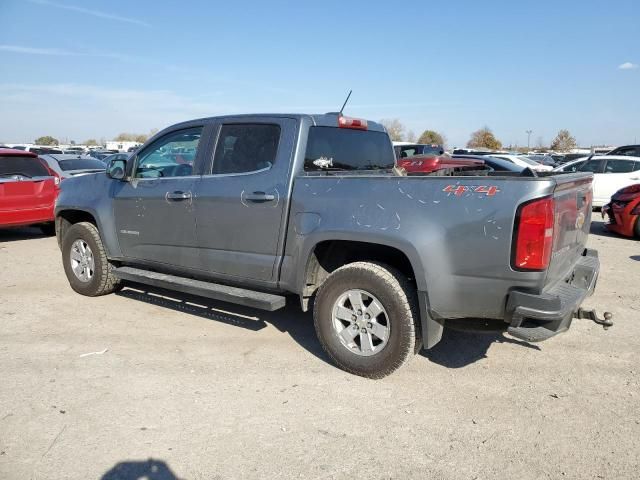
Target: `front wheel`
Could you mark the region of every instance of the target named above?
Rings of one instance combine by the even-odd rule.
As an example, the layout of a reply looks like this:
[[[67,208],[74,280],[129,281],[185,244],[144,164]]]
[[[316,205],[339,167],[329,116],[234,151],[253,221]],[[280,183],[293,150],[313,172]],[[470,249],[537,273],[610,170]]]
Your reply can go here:
[[[73,225],[66,231],[62,244],[62,259],[65,272],[72,289],[78,293],[88,296],[96,296],[108,294],[120,288],[120,280],[115,277],[112,272],[112,267],[108,262],[105,249],[96,226],[87,222],[81,222]]]
[[[416,289],[406,277],[392,267],[374,262],[355,262],[339,268],[330,275],[318,290],[314,306],[314,322],[317,335],[324,349],[338,367],[351,373],[370,378],[381,378],[390,374],[404,364],[415,350],[418,313]]]

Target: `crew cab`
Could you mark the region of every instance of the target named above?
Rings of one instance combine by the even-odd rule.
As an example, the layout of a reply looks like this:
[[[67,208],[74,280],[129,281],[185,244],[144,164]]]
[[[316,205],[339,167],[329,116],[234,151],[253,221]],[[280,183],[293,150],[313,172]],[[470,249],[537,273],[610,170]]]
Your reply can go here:
[[[0,149],[0,228],[36,225],[47,235],[55,234],[54,221],[54,204],[59,191],[59,181],[35,153],[12,149]]]
[[[107,295],[131,281],[268,310],[284,308],[287,296],[298,296],[303,312],[313,307],[314,326],[321,345],[338,367],[355,374],[377,379],[391,373],[422,347],[433,348],[449,321],[474,323],[495,320],[516,337],[530,341],[543,340],[568,329],[584,298],[593,292],[599,270],[597,251],[585,248],[591,220],[591,173],[537,176],[529,172],[485,172],[484,176],[429,175],[407,176],[396,168],[393,146],[383,125],[333,113],[320,115],[288,114],[227,116],[199,119],[172,126],[155,135],[128,160],[112,160],[105,173],[65,179],[56,208],[56,229],[66,275],[73,290],[87,296]],[[176,157],[177,149],[194,155]]]

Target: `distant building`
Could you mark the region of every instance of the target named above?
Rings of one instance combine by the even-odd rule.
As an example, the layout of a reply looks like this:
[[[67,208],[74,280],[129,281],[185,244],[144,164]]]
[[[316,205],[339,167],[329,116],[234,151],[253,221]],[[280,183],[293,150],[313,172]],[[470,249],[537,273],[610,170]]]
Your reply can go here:
[[[117,150],[120,152],[127,152],[130,148],[134,147],[138,147],[141,143],[133,141],[106,141],[106,150]]]

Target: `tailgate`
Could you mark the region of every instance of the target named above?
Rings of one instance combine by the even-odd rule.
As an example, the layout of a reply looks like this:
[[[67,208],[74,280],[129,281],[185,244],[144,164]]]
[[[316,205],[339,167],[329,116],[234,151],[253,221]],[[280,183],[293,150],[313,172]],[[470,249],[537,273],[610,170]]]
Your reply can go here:
[[[553,196],[555,205],[555,218],[552,254],[550,264],[547,272],[546,285],[549,286],[567,278],[582,255],[586,246],[587,238],[590,230],[592,206],[592,174],[571,174],[554,176],[557,183]]]
[[[56,198],[56,185],[53,177],[35,177],[33,178],[20,180],[8,179],[0,179],[0,211],[26,210],[40,208],[52,207]]]

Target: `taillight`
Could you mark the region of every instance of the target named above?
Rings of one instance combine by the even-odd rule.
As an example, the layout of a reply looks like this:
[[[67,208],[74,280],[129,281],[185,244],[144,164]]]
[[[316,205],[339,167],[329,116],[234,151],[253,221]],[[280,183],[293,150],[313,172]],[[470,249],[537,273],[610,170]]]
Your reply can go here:
[[[367,130],[368,128],[367,121],[363,119],[359,119],[341,116],[338,116],[338,126],[341,128],[345,128],[361,130]]]
[[[518,270],[543,270],[548,267],[552,253],[554,222],[554,200],[550,196],[526,203],[520,206],[517,212],[514,239],[514,248],[512,260],[512,267]]]

